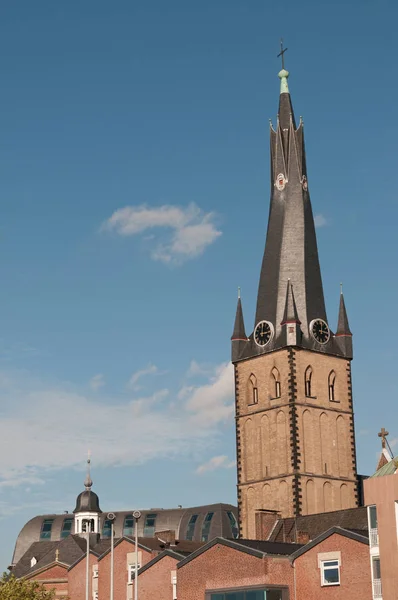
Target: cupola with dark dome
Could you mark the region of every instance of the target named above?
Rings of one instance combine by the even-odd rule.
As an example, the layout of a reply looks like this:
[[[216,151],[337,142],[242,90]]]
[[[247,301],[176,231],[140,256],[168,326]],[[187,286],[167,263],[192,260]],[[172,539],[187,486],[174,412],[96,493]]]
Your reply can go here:
[[[76,506],[74,510],[75,518],[75,533],[80,534],[89,532],[92,533],[99,533],[99,516],[102,512],[100,508],[98,495],[91,489],[93,484],[90,473],[90,467],[91,461],[89,457],[87,460],[87,474],[84,482],[85,490],[78,495],[76,502]]]

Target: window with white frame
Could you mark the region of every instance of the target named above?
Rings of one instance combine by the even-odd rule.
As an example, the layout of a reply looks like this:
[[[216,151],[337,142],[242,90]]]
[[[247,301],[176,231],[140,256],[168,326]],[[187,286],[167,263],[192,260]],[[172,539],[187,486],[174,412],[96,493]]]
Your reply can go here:
[[[333,560],[321,560],[321,585],[323,586],[340,585],[340,564],[338,559]]]
[[[98,591],[93,591],[93,600],[98,600]]]
[[[135,575],[135,563],[133,564],[129,564],[128,567],[128,582],[131,583],[132,583],[133,580]],[[139,562],[138,565],[138,571],[141,567],[140,563]]]
[[[99,567],[95,566],[93,568],[93,578],[98,578],[98,568]]]

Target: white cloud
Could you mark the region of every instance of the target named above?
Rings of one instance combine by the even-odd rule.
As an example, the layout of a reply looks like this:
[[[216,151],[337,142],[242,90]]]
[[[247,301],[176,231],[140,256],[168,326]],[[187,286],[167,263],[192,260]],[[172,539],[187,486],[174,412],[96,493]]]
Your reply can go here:
[[[105,381],[104,376],[103,374],[97,374],[91,378],[89,384],[90,388],[94,391],[98,391],[99,389],[105,385]]]
[[[192,360],[189,366],[186,376],[189,377],[208,376],[213,372],[213,368],[211,365],[202,363],[198,363],[196,360]]]
[[[208,246],[212,244],[222,233],[216,227],[214,223],[215,216],[213,212],[205,213],[195,204],[191,203],[186,208],[168,205],[152,208],[146,205],[134,206],[129,206],[116,210],[106,222],[102,224],[101,230],[114,231],[122,236],[130,236],[140,234],[150,229],[159,228],[172,230],[166,238],[155,238],[156,242],[151,249],[151,258],[170,264],[181,264],[187,260],[200,256]],[[146,241],[152,241],[152,235]]]
[[[233,371],[232,363],[227,363],[217,367],[214,374],[209,383],[201,386],[191,388],[186,401],[186,409],[192,413],[193,419],[198,425],[210,425],[226,421],[234,415],[234,407],[233,400],[234,394]]]
[[[327,225],[327,219],[321,214],[317,214],[319,215],[315,215],[314,220],[315,226],[316,228],[320,228],[326,225]]]
[[[94,393],[84,394],[74,391],[72,384],[62,385],[50,384],[28,376],[25,372],[0,373],[0,381],[5,381],[7,385],[0,385],[0,445],[3,450],[0,454],[0,487],[10,487],[22,484],[36,485],[42,482],[48,472],[82,465],[88,447],[92,450],[93,464],[104,466],[116,466],[140,464],[159,457],[165,458],[207,452],[219,435],[220,428],[227,420],[232,424],[233,408],[233,375],[232,366],[223,364],[215,368],[211,377],[203,386],[192,386],[182,395],[178,390],[172,394],[168,389],[161,389],[149,396],[136,397],[126,400],[124,396],[102,398],[100,402]]]
[[[198,467],[196,471],[198,474],[202,474],[206,472],[213,471],[222,468],[228,469],[236,466],[236,460],[230,461],[226,455],[221,455],[219,456],[215,456],[203,464]]]
[[[130,378],[128,385],[129,388],[137,390],[139,387],[137,384],[139,380],[143,377],[148,375],[152,375],[158,373],[158,369],[156,365],[150,364],[148,366],[142,369],[135,372]]]

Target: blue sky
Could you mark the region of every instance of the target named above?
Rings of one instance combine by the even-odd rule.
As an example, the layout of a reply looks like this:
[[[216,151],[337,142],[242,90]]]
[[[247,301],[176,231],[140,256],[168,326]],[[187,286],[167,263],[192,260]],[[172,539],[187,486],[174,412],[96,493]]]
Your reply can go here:
[[[339,284],[342,280],[356,350],[353,371],[359,472],[372,473],[379,448],[378,429],[387,426],[393,446],[398,434],[391,419],[397,398],[395,317],[398,288],[396,279],[398,190],[395,62],[397,5],[386,0],[316,1],[204,0],[200,2],[148,0],[64,2],[19,0],[0,8],[0,315],[0,519],[2,567],[9,564],[16,535],[27,519],[41,512],[71,510],[82,486],[86,448],[92,451],[94,485],[104,510],[138,507],[189,505],[220,501],[235,502],[234,434],[231,367],[228,363],[237,287],[241,285],[247,329],[251,331],[267,221],[269,197],[269,153],[268,118],[275,118],[278,100],[279,38],[283,36],[288,47],[286,63],[296,116],[304,116],[311,197],[318,220],[318,241],[330,326],[337,320]]]

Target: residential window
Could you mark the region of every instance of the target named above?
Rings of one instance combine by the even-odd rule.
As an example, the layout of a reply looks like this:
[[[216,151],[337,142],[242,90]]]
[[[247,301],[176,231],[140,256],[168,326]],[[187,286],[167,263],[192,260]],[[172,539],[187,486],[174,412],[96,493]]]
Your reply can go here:
[[[111,537],[112,525],[112,521],[107,519],[106,519],[103,524],[102,535],[103,538],[109,538]]]
[[[311,366],[308,366],[305,372],[305,396],[308,397],[312,397],[312,370]]]
[[[128,567],[128,583],[132,583],[134,579],[135,573],[135,563],[133,564],[129,564]],[[141,567],[140,563],[139,562],[138,565],[138,571]]]
[[[51,535],[52,527],[54,520],[55,519],[45,519],[43,522],[41,531],[40,536],[40,540],[46,540],[51,539]]]
[[[93,600],[98,600],[99,595],[98,592],[99,591],[93,591]]]
[[[381,579],[380,559],[379,557],[373,557],[372,561],[373,575],[373,579]]]
[[[64,519],[61,532],[61,539],[68,537],[71,533],[72,530],[73,518],[68,518]]]
[[[134,528],[135,522],[134,518],[132,514],[127,514],[124,520],[123,533],[124,536],[132,536],[134,532]]]
[[[326,560],[321,562],[321,585],[323,586],[340,585],[340,579],[339,560]]]
[[[328,378],[329,402],[330,401],[336,401],[335,394],[335,385],[336,375],[334,371],[331,371]]]
[[[93,567],[93,578],[98,578],[98,567]]]
[[[377,510],[375,505],[373,505],[368,507],[369,531],[369,539],[371,548],[379,545],[378,534]]]
[[[145,519],[144,530],[143,535],[146,537],[153,537],[155,532],[155,527],[157,514],[147,514]]]
[[[239,530],[237,520],[234,514],[230,511],[227,512],[227,513],[229,521],[231,526],[232,536],[236,540],[239,536]]]
[[[274,367],[271,372],[273,380],[274,386],[274,398],[280,398],[281,396],[281,388],[279,370]]]
[[[202,527],[201,541],[203,542],[207,542],[208,540],[210,529],[211,522],[214,515],[214,512],[210,512],[206,514]]]
[[[372,568],[373,598],[377,599],[382,598],[382,583],[381,578],[380,561],[380,557],[372,557]]]
[[[196,522],[198,517],[197,513],[196,515],[191,516],[187,526],[186,539],[192,541],[194,537],[195,527]]]

